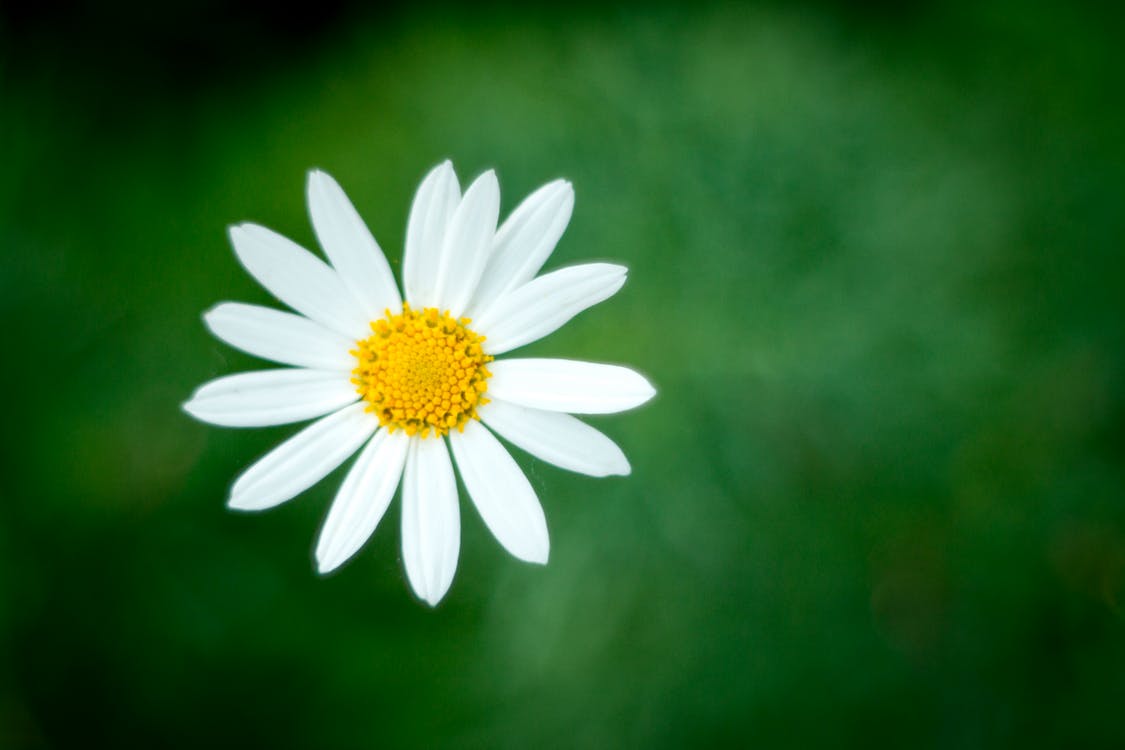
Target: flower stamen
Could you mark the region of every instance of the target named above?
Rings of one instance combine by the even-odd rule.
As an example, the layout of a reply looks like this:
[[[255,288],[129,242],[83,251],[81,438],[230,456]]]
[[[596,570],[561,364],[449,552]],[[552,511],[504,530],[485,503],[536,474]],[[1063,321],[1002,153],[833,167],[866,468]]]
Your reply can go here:
[[[431,307],[417,312],[405,303],[401,315],[385,311],[386,317],[371,322],[372,335],[357,343],[357,349],[351,352],[358,360],[352,380],[368,407],[391,432],[402,428],[409,436],[445,436],[453,427],[461,432],[469,419],[479,419],[476,408],[486,403],[487,378],[491,375],[485,365],[494,358],[483,353],[481,344],[485,339],[468,328],[469,318],[456,319]]]

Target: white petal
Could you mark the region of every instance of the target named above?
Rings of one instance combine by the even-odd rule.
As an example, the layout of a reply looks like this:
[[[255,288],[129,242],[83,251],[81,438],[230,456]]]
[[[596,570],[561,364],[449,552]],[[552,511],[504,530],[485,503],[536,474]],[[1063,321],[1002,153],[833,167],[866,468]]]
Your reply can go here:
[[[618,412],[639,406],[655,395],[655,389],[644,377],[632,370],[621,366],[561,359],[530,359],[509,359],[493,362],[488,366],[493,375],[488,381],[488,396],[525,406],[552,411],[593,414]]]
[[[386,258],[369,230],[342,189],[332,177],[318,169],[309,173],[307,189],[310,216],[320,244],[345,285],[360,304],[368,320],[382,318],[387,308],[395,312],[401,311],[401,298]]]
[[[261,306],[224,301],[203,314],[204,322],[213,335],[230,345],[255,356],[281,363],[303,367],[350,372],[356,365],[355,357],[349,353],[355,346],[355,342],[301,316]]]
[[[242,473],[232,487],[229,507],[242,510],[259,510],[272,507],[292,498],[317,482],[337,467],[361,445],[378,427],[378,419],[365,411],[366,403],[361,402],[340,410],[311,424],[272,450]]]
[[[469,421],[462,432],[450,431],[450,441],[460,474],[473,501],[486,525],[496,538],[513,556],[529,562],[546,564],[549,553],[549,539],[543,510],[527,478],[508,452],[488,430],[476,421]]]
[[[536,457],[562,468],[592,476],[628,475],[631,470],[627,459],[619,447],[600,431],[568,414],[527,408],[495,399],[479,409],[480,418],[502,437]]]
[[[492,252],[468,311],[469,316],[475,318],[484,313],[491,302],[502,294],[532,279],[550,256],[570,220],[574,203],[574,193],[571,184],[564,180],[556,180],[541,187],[525,199],[512,213],[496,233]]]
[[[447,226],[460,200],[460,190],[456,175],[450,162],[446,160],[426,175],[416,194],[411,208],[406,234],[403,267],[403,283],[406,300],[417,309],[434,305],[434,294],[443,242]]]
[[[456,484],[451,463],[443,440],[439,438],[412,438],[408,452],[403,481],[402,538],[403,559],[409,581],[416,594],[432,606],[436,605],[448,590],[456,569],[460,543],[460,520]]]
[[[625,282],[627,269],[623,266],[603,263],[593,263],[558,270],[538,277],[507,293],[489,307],[481,317],[473,321],[473,328],[486,336],[485,348],[488,354],[500,354],[537,340],[553,332],[583,310],[608,298],[617,292]]]
[[[459,317],[467,305],[480,279],[492,247],[499,210],[499,186],[494,172],[489,170],[476,179],[469,187],[449,222],[444,239],[438,271],[434,299],[440,309],[449,311],[454,318]]]
[[[290,240],[264,227],[250,223],[230,227],[229,234],[237,256],[246,269],[270,292],[278,299],[303,315],[346,336],[360,338],[366,334],[369,320],[334,270],[311,253]]]
[[[347,372],[321,371],[301,368],[255,371],[220,377],[200,386],[183,406],[188,413],[200,420],[214,424],[233,427],[253,427],[285,424],[318,417],[353,403],[360,397]]]
[[[315,553],[319,572],[326,573],[336,568],[356,553],[373,533],[391,501],[402,475],[409,439],[402,430],[393,434],[382,428],[375,434],[352,467],[337,494],[321,531]]]

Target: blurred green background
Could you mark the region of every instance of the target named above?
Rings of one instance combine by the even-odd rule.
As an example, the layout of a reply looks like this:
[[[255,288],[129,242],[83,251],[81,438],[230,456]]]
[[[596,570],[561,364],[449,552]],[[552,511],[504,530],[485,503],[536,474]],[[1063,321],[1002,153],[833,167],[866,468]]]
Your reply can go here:
[[[340,3],[318,10],[179,2],[159,7],[54,3],[4,12],[0,37],[0,303],[4,324],[3,500],[0,504],[0,747],[696,747],[700,746],[1125,747],[1125,702],[1125,114],[1120,15],[1075,3],[648,5],[527,7],[426,5],[380,12]],[[461,563],[449,597],[434,611],[414,600],[402,575],[397,502],[360,556],[334,576],[317,577],[310,550],[343,471],[267,514],[232,514],[223,505],[233,476],[294,429],[224,430],[191,422],[178,406],[200,382],[261,364],[211,339],[199,314],[220,299],[273,303],[237,265],[224,235],[227,224],[253,219],[314,247],[303,198],[306,170],[321,166],[340,180],[399,271],[408,204],[424,171],[449,156],[465,181],[490,166],[499,172],[505,213],[537,185],[562,175],[576,186],[576,214],[549,267],[600,258],[630,266],[625,291],[526,352],[634,364],[659,386],[659,398],[638,412],[593,421],[622,444],[635,469],[628,479],[589,480],[517,454],[546,507],[553,549],[546,569],[517,563],[498,547],[464,497]]]

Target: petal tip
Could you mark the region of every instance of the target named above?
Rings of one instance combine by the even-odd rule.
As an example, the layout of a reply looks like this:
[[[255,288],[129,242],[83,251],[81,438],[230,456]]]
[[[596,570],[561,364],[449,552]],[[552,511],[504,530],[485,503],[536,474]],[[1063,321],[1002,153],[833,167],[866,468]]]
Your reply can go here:
[[[636,379],[637,392],[636,401],[636,406],[642,405],[648,402],[657,395],[657,390],[651,382],[643,375],[634,370],[633,373]]]
[[[201,318],[207,328],[212,328],[215,318],[220,315],[222,310],[227,303],[220,302],[215,304],[201,314]]]
[[[530,539],[527,546],[522,549],[517,550],[509,549],[509,552],[519,559],[525,562],[538,565],[546,565],[549,559],[550,547],[549,539],[546,535],[546,529],[541,540]]]
[[[248,501],[247,497],[241,496],[241,497],[236,493],[232,493],[227,503],[227,507],[232,510],[241,511],[252,511],[260,509],[256,505]]]
[[[253,231],[259,226],[249,222],[242,222],[237,224],[233,224],[228,227],[228,236],[237,257],[245,264],[244,258],[245,254],[253,249]]]
[[[485,171],[478,176],[471,187],[479,185],[478,189],[487,191],[488,195],[499,195],[499,184],[495,169],[491,168]]]
[[[315,555],[317,573],[322,576],[329,574],[338,568],[343,561],[327,555],[318,550]]]
[[[448,591],[449,586],[441,587],[440,585],[436,588],[432,589],[421,587],[415,587],[411,581],[412,587],[416,596],[423,602],[432,608],[436,607],[443,599]]]
[[[613,460],[607,467],[607,476],[629,476],[632,470],[629,461],[622,453]]]
[[[307,186],[310,193],[315,190],[320,191],[329,190],[337,184],[334,178],[327,172],[319,168],[311,168],[308,173]]]

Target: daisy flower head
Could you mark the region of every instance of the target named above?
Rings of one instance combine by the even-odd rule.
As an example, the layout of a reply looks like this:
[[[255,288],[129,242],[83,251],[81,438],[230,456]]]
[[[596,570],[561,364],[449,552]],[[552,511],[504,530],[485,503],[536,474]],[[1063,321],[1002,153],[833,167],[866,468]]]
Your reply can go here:
[[[307,187],[311,223],[328,262],[270,230],[248,222],[230,228],[236,256],[249,273],[292,312],[237,302],[222,302],[203,314],[208,330],[228,345],[287,367],[222,376],[199,387],[182,407],[198,420],[229,427],[271,426],[316,419],[242,472],[230,488],[229,507],[252,512],[281,504],[312,486],[359,451],[333,501],[314,550],[317,568],[326,574],[353,556],[373,533],[398,488],[402,486],[402,559],[411,588],[425,602],[436,606],[452,584],[460,547],[460,513],[454,465],[487,528],[507,551],[521,560],[545,565],[550,547],[544,512],[529,481],[496,435],[548,463],[590,476],[627,475],[631,468],[621,449],[601,432],[571,415],[621,412],[647,402],[656,392],[645,378],[626,367],[571,360],[501,356],[552,333],[581,311],[615,294],[625,282],[626,267],[607,263],[589,263],[538,274],[570,221],[573,187],[563,179],[548,183],[527,197],[498,228],[499,186],[492,170],[481,175],[463,192],[448,160],[429,172],[415,194],[407,225],[401,294],[382,250],[339,185],[323,171],[310,171]]]

